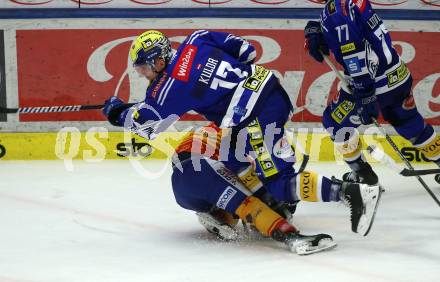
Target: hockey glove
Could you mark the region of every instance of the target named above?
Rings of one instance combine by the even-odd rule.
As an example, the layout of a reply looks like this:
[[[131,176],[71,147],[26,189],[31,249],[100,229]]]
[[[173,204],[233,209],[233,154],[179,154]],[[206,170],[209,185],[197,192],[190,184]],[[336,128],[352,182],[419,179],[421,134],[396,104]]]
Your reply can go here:
[[[103,114],[107,117],[108,121],[113,125],[118,126],[123,126],[119,119],[120,115],[123,111],[131,106],[130,104],[125,104],[122,100],[114,96],[109,99],[105,101],[103,111],[102,109]]]
[[[356,102],[359,106],[357,111],[359,117],[362,124],[367,125],[373,123],[372,117],[373,118],[377,119],[379,112],[377,101],[377,98],[374,90],[367,92],[357,92],[355,89],[354,94],[354,95]]]
[[[322,62],[324,58],[322,54],[329,55],[329,47],[325,41],[324,36],[322,32],[320,22],[314,21],[309,21],[306,26],[304,30],[305,40],[305,44],[304,46],[305,50],[309,52],[309,55],[313,57],[317,62]]]

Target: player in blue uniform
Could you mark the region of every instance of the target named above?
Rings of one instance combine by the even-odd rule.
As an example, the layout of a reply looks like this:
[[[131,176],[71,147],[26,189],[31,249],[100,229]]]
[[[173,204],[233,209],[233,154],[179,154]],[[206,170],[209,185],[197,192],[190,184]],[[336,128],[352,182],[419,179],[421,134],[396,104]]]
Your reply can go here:
[[[237,207],[241,206],[249,197],[258,203],[262,202],[275,212],[289,219],[294,212],[298,201],[320,202],[331,202],[348,201],[351,209],[351,226],[353,231],[365,236],[368,232],[374,219],[374,211],[377,206],[378,190],[367,185],[340,181],[335,179],[329,180],[311,171],[299,171],[294,179],[290,179],[285,175],[280,175],[281,180],[261,181],[250,166],[243,170],[237,175],[226,167],[224,163],[220,161],[221,148],[223,141],[222,130],[211,124],[188,134],[176,149],[173,164],[172,186],[177,203],[184,208],[198,212],[200,222],[209,230],[223,238],[229,238],[237,236],[233,229],[232,216],[225,216],[225,213],[239,216],[244,221],[252,223],[256,222],[252,217],[248,218]],[[288,181],[290,185],[289,193],[281,193],[284,181]],[[268,234],[268,233],[257,226],[261,233]],[[265,222],[263,214],[258,220]],[[209,157],[205,156],[205,151],[210,151]],[[194,163],[198,163],[201,169],[197,169]],[[368,201],[369,195],[375,199]]]
[[[368,125],[381,112],[384,119],[390,123],[400,135],[407,139],[424,153],[426,157],[440,165],[440,136],[435,133],[432,126],[426,123],[416,108],[411,92],[412,78],[409,70],[394,48],[389,33],[380,17],[373,9],[369,0],[327,0],[319,21],[309,21],[305,28],[306,47],[313,58],[319,62],[323,61],[323,54],[328,55],[330,49],[336,60],[343,68],[350,89],[341,88],[336,99],[325,109],[323,116],[323,124],[330,134],[334,142],[352,171],[344,175],[343,179],[367,183],[372,185],[378,182],[377,176],[363,157],[361,151],[361,144],[357,128],[361,124]]]
[[[131,107],[115,97],[106,102],[105,112],[112,124],[120,126],[124,125],[145,138],[151,139],[188,111],[195,111],[222,128],[231,128],[235,137],[241,135],[245,140],[241,144],[245,145],[241,161],[247,161],[243,155],[253,150],[257,152],[256,159],[257,171],[262,177],[267,178],[292,167],[294,159],[273,158],[270,150],[275,142],[281,139],[284,133],[284,126],[292,109],[288,96],[273,73],[261,66],[252,64],[256,55],[255,48],[243,39],[228,33],[199,30],[187,37],[173,55],[168,39],[158,31],[148,31],[139,36],[132,46],[130,54],[136,70],[152,82],[147,90],[144,103]],[[272,134],[272,144],[263,143],[263,134]],[[240,166],[240,159],[236,164],[238,170]],[[236,156],[227,156],[232,159]]]
[[[252,64],[256,54],[253,46],[241,38],[228,33],[199,30],[187,37],[174,55],[168,40],[160,31],[148,31],[140,35],[133,43],[130,53],[136,71],[151,81],[146,93],[145,101],[134,106],[128,105],[116,97],[107,100],[103,112],[113,125],[126,127],[141,136],[151,139],[164,130],[184,113],[193,110],[215,123],[218,127],[230,129],[231,142],[227,142],[228,147],[219,154],[220,160],[233,174],[238,174],[249,167],[249,158],[251,158],[257,175],[262,181],[266,189],[279,201],[293,202],[297,200],[295,189],[297,185],[301,187],[305,197],[322,198],[338,201],[341,184],[313,173],[306,175],[297,175],[292,166],[295,160],[293,151],[284,136],[284,126],[292,109],[288,96],[273,73],[263,67]],[[226,187],[220,183],[218,189],[201,189],[203,185],[190,184],[198,178],[191,177],[194,167],[179,175],[187,181],[173,182],[173,189],[184,189],[186,193],[178,193],[178,202],[192,202],[194,206],[186,207],[195,210],[206,210],[208,205],[215,204],[211,198],[222,195]],[[378,187],[351,186],[354,194],[360,198],[359,211],[367,204],[372,211],[376,209],[380,192]],[[197,175],[214,182],[212,175],[207,172]],[[203,199],[211,199],[207,201],[193,201],[194,194]],[[358,231],[358,222],[354,222],[353,231]],[[210,166],[200,165],[207,171]]]

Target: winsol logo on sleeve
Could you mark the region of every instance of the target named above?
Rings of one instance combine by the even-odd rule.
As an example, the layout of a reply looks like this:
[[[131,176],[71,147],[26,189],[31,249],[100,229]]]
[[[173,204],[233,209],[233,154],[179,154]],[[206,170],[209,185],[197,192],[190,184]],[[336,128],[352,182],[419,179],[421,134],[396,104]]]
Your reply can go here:
[[[186,45],[180,55],[174,68],[171,76],[176,79],[182,81],[187,82],[189,79],[190,74],[192,67],[193,62],[195,57],[197,53],[197,47],[193,45]]]

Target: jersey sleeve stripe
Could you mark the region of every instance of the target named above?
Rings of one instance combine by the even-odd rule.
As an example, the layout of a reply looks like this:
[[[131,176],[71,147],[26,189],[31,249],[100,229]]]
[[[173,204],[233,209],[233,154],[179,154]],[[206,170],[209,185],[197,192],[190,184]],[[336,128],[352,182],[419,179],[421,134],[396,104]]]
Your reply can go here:
[[[169,84],[169,85],[164,92],[164,94],[161,101],[158,101],[161,106],[163,105],[166,98],[169,92],[172,87],[173,84],[175,80],[174,77]]]
[[[196,34],[192,34],[195,36],[192,36],[188,42],[188,44],[193,44],[194,41],[199,37],[207,34],[208,32],[209,31],[202,30],[200,31],[198,31],[200,32]]]
[[[171,78],[168,78],[164,85],[159,94],[158,101],[161,101],[162,97],[168,86],[172,80]]]

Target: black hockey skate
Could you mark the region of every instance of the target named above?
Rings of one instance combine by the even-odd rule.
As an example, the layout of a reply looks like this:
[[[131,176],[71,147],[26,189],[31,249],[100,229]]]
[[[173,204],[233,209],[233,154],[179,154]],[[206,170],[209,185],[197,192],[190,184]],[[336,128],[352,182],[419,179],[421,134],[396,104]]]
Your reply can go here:
[[[284,242],[289,248],[293,252],[299,255],[307,255],[328,250],[335,248],[337,245],[333,240],[331,236],[327,234],[307,235],[303,235],[298,232],[293,232],[286,234],[276,229],[272,235],[272,238],[278,241]]]
[[[231,218],[225,218],[226,212],[221,210],[216,210],[207,213],[197,212],[196,214],[201,225],[203,225],[207,230],[209,232],[216,235],[218,239],[226,241],[236,240],[238,237],[238,232],[234,229],[235,225],[238,220],[236,222]]]
[[[353,232],[366,236],[369,232],[372,226],[382,191],[381,187],[377,185],[371,186],[366,184],[346,182],[343,181],[341,191],[341,199],[350,207],[351,215],[351,224]]]
[[[358,171],[353,171],[345,173],[342,178],[344,181],[358,183],[362,183],[370,185],[378,185],[378,177],[371,167],[368,163],[363,163]]]

